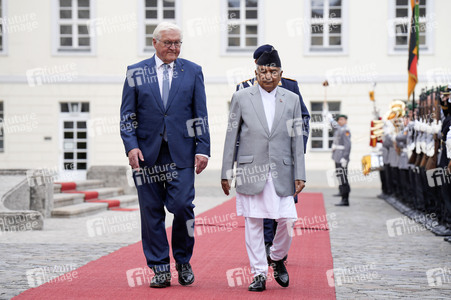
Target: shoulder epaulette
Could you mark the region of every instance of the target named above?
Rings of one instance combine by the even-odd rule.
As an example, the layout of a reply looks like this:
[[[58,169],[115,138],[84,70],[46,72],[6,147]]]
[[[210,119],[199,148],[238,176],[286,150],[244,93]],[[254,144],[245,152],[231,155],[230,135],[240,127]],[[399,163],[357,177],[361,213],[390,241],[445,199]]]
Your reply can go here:
[[[281,77],[284,79],[289,80],[295,82],[297,82],[297,80],[285,77]]]
[[[250,79],[245,80],[237,84],[237,85],[241,85],[240,84],[248,82],[252,80],[254,78],[250,78]]]

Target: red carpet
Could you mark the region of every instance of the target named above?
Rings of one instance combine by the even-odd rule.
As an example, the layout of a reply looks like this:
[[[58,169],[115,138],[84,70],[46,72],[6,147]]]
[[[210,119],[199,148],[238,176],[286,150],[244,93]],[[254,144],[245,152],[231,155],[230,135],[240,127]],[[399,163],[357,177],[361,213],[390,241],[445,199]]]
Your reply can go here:
[[[252,280],[244,240],[244,218],[235,216],[235,203],[233,199],[196,217],[196,227],[195,231],[196,241],[193,257],[191,261],[196,278],[193,285],[185,287],[179,285],[176,278],[177,272],[172,264],[173,276],[172,287],[163,289],[152,289],[148,287],[151,278],[149,270],[146,265],[140,242],[120,249],[69,273],[55,280],[24,292],[13,299],[190,299],[335,299],[335,289],[327,284],[326,270],[333,268],[329,236],[325,219],[326,214],[322,194],[316,193],[304,193],[297,205],[299,220],[293,231],[293,242],[289,253],[287,266],[290,276],[290,287],[281,288],[272,277],[271,268],[267,283],[267,290],[261,293],[248,292],[247,287]],[[167,235],[170,237],[170,228]],[[67,263],[70,264],[70,256]]]
[[[61,191],[74,190],[76,189],[76,183],[74,182],[56,182],[54,183],[61,184]]]

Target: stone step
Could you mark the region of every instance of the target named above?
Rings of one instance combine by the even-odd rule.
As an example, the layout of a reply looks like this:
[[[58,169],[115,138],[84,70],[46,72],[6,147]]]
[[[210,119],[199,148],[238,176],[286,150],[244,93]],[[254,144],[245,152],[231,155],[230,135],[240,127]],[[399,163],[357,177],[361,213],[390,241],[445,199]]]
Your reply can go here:
[[[85,203],[76,204],[57,208],[53,209],[51,215],[56,218],[67,218],[80,217],[92,215],[100,212],[105,211],[109,208],[107,203],[93,203],[83,202]]]
[[[83,203],[84,201],[84,194],[72,193],[57,193],[53,195],[54,202],[53,207],[55,208],[76,204]]]
[[[82,191],[86,193],[79,193],[71,191],[70,191],[64,193],[71,194],[79,194],[84,195],[84,200],[87,201],[87,200],[100,199],[111,197],[118,196],[123,194],[123,188],[117,187],[101,187],[103,188],[89,189],[84,190]]]
[[[115,207],[117,208],[121,208],[137,204],[138,202],[138,195],[128,194],[126,195],[122,195],[106,198],[98,199],[100,200],[104,200],[108,201],[110,200],[114,201],[115,200],[119,201],[120,205]]]
[[[104,187],[104,181],[102,180],[90,179],[92,180],[86,180],[74,181],[76,184],[76,190],[80,190],[93,189],[97,188]],[[54,193],[60,193],[61,191],[61,183],[54,183]]]

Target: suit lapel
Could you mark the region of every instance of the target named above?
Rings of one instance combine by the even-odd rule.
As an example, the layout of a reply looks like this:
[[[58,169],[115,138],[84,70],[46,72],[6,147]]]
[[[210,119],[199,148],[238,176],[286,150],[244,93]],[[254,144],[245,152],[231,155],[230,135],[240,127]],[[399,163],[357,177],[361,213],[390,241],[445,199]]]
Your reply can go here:
[[[279,88],[277,88],[276,97],[275,109],[274,120],[272,125],[271,134],[272,135],[275,131],[282,116],[285,106],[285,93]]]
[[[160,92],[157,74],[156,69],[155,54],[149,61],[148,65],[147,63],[149,74],[144,74],[149,77],[149,83],[151,91],[155,98],[158,105],[163,112],[164,110],[163,104]],[[147,71],[146,69],[145,72]]]
[[[269,136],[270,133],[269,130],[263,105],[261,97],[259,90],[258,85],[247,88],[250,90],[251,98],[251,102],[253,106],[259,120],[267,135]]]
[[[166,108],[166,110],[169,108],[173,101],[183,80],[184,74],[183,64],[182,60],[177,59],[174,63],[174,67],[172,80],[169,94],[168,101]]]

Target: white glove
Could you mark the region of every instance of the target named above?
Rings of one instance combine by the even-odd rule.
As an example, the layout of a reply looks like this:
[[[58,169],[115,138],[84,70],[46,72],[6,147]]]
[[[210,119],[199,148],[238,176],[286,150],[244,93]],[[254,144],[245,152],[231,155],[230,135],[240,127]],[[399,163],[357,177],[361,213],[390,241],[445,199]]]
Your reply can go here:
[[[433,129],[433,133],[435,134],[439,134],[437,133],[441,132],[442,127],[442,123],[441,120],[437,121],[438,120],[435,120],[432,125]]]
[[[324,120],[325,120],[329,122],[335,121],[334,120],[332,115],[329,111],[325,111],[322,113],[323,119]]]
[[[346,159],[342,158],[341,157],[340,162],[341,165],[344,169],[347,165],[347,161],[348,162]]]

